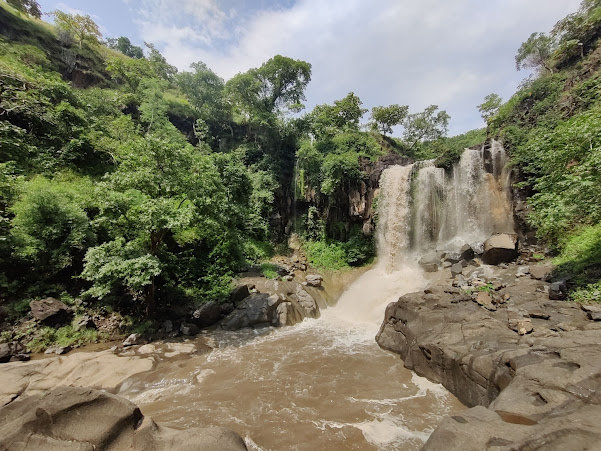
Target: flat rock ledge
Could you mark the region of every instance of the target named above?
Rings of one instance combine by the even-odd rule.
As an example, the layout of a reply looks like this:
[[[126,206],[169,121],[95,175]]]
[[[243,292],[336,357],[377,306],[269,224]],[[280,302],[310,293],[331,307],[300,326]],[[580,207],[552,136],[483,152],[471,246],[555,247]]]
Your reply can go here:
[[[568,450],[601,449],[601,321],[596,321],[586,305],[548,300],[546,282],[529,278],[520,278],[508,285],[500,284],[490,298],[495,301],[494,308],[477,302],[477,297],[458,289],[441,284],[422,292],[405,295],[387,307],[385,319],[376,339],[381,347],[400,355],[406,367],[431,380],[442,384],[470,409],[460,415],[444,418],[424,446],[423,450]]]
[[[0,449],[15,450],[65,450],[70,451],[115,450],[166,451],[172,450],[185,451],[207,450],[222,451],[247,450],[245,443],[239,435],[227,429],[221,428],[192,428],[184,431],[174,430],[158,425],[149,417],[144,417],[137,406],[125,399],[115,395],[89,388],[71,387],[59,387],[43,394],[21,397],[0,409]]]

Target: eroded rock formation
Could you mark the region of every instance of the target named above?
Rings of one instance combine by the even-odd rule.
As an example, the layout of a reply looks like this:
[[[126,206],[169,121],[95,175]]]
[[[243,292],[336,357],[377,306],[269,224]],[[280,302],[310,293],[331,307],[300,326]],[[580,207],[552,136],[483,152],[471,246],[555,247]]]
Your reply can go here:
[[[388,306],[384,322],[376,338],[380,346],[400,355],[406,367],[431,380],[441,383],[471,409],[461,416],[449,418],[442,422],[425,445],[425,450],[542,449],[597,449],[601,439],[601,430],[598,426],[601,413],[601,321],[589,313],[590,307],[549,300],[548,285],[536,270],[529,278],[513,264],[508,269],[492,268],[488,276],[477,275],[487,283],[473,292],[452,287],[448,280],[433,286],[424,292],[409,294]]]

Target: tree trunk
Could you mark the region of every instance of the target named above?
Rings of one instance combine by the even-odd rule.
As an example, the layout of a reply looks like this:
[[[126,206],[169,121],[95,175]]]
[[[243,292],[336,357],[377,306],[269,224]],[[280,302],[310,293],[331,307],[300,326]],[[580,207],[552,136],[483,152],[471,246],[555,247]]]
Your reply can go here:
[[[155,279],[154,275],[151,280],[151,284],[148,288],[148,292],[146,300],[146,318],[150,319],[154,318],[156,311],[156,300],[155,296],[156,290]]]

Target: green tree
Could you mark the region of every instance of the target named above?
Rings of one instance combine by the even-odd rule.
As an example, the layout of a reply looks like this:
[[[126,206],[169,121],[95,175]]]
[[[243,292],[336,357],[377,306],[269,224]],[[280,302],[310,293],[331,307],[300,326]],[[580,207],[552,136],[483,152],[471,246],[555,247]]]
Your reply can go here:
[[[158,77],[171,82],[174,78],[177,73],[177,68],[169,64],[165,58],[156,48],[154,44],[145,42],[144,44],[147,48],[149,52],[147,59],[149,62],[155,73]]]
[[[42,12],[38,1],[34,0],[6,0],[9,5],[10,5],[19,11],[24,12],[29,15],[38,19],[41,19]]]
[[[91,183],[85,179],[49,180],[43,177],[38,177],[24,184],[23,194],[10,210],[14,216],[11,233],[15,244],[15,254],[28,262],[38,271],[38,279],[47,282],[61,272],[74,266],[80,261],[87,247],[94,244],[96,238],[86,211],[91,201]]]
[[[435,105],[431,105],[422,112],[408,115],[403,125],[404,127],[403,138],[412,150],[419,143],[425,141],[433,141],[444,137],[448,132],[448,125],[450,118],[446,111],[442,110],[437,112],[439,106]]]
[[[176,84],[187,97],[198,113],[201,119],[207,122],[227,122],[230,118],[230,112],[225,97],[225,84],[223,80],[202,62],[191,63],[191,67],[195,72],[183,72],[177,75],[176,80]]]
[[[97,45],[102,37],[98,25],[93,21],[89,15],[71,14],[58,10],[49,13],[54,17],[56,25],[59,29],[63,30],[75,38],[80,47],[85,43]]]
[[[555,45],[554,38],[545,33],[533,32],[526,42],[522,43],[515,58],[516,66],[517,70],[528,69],[534,69],[541,73],[552,73],[553,69],[550,63],[550,59]]]
[[[399,125],[404,121],[408,113],[409,107],[396,104],[385,106],[377,106],[372,108],[371,116],[378,130],[384,135],[392,133],[392,127]]]
[[[277,54],[257,69],[252,69],[244,73],[235,75],[227,84],[227,90],[233,101],[238,107],[242,113],[249,117],[254,117],[263,113],[282,113],[287,110],[298,111],[303,107],[301,102],[305,100],[304,91],[311,78],[311,65],[303,61],[289,58]]]
[[[144,54],[142,48],[138,46],[132,45],[130,40],[126,37],[122,36],[117,38],[107,38],[107,43],[109,48],[119,51],[128,57],[136,59],[140,59],[144,58]]]
[[[482,118],[486,121],[496,114],[503,103],[502,99],[498,94],[493,93],[486,96],[482,104],[478,105],[478,109],[481,114]]]
[[[360,121],[367,109],[361,108],[362,100],[351,91],[347,96],[342,99],[335,101],[333,105],[317,105],[310,114],[310,119],[312,131],[316,138],[320,139],[334,136],[336,133],[340,133],[346,131],[358,131]]]

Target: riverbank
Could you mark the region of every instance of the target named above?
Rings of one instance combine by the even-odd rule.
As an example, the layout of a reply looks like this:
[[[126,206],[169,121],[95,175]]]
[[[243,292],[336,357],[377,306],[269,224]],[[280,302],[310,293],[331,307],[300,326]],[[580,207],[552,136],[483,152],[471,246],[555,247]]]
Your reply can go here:
[[[423,450],[438,450],[529,449],[596,449],[601,438],[601,432],[598,426],[601,417],[601,309],[595,306],[554,300],[550,300],[548,274],[544,265],[521,265],[511,264],[504,267],[487,266],[465,270],[466,277],[454,284],[450,268],[440,271],[436,280],[425,291],[406,295],[388,306],[377,340],[380,346],[400,355],[405,367],[431,380],[442,384],[471,409],[458,415],[445,418],[424,446]]]

